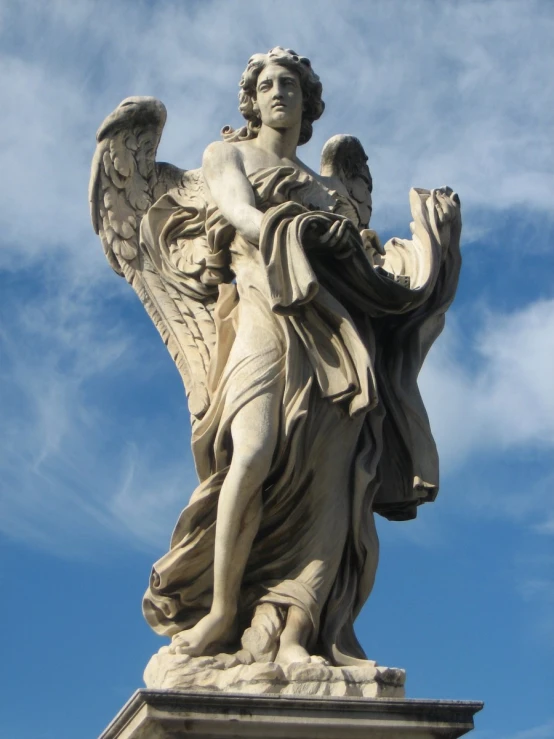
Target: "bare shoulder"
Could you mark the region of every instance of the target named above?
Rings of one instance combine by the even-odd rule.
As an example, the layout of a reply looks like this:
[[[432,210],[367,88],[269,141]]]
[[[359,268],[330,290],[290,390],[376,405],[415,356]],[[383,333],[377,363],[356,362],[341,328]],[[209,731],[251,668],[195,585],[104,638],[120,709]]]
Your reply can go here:
[[[229,166],[236,166],[242,170],[242,159],[241,152],[235,144],[223,141],[214,141],[207,146],[203,153],[202,166],[204,170],[212,171]]]

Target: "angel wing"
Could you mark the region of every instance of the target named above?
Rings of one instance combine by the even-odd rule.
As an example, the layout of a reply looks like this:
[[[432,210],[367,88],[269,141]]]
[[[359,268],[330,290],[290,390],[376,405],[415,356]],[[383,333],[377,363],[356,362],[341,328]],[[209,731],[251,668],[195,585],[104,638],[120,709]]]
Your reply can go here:
[[[357,223],[367,257],[373,265],[375,255],[384,255],[384,251],[379,238],[376,232],[368,228],[372,213],[372,202],[373,180],[367,163],[368,158],[361,143],[355,136],[340,134],[333,137],[327,141],[322,150],[320,172],[324,176],[340,180],[348,194],[350,203],[353,207],[357,218]]]
[[[92,164],[89,197],[93,227],[99,235],[110,266],[133,287],[163,339],[183,379],[191,413],[197,419],[204,414],[209,404],[207,381],[208,366],[216,335],[213,311],[218,293],[216,285],[226,279],[224,255],[208,243],[205,226],[207,214],[202,174],[200,170],[185,171],[171,165],[154,161],[166,118],[166,108],[159,100],[149,97],[126,98],[104,121],[97,132],[97,145]]]
[[[340,134],[329,139],[322,150],[320,174],[340,180],[346,190],[358,216],[358,225],[366,255],[374,268],[381,276],[409,288],[421,288],[424,284],[433,282],[431,262],[426,254],[416,248],[415,242],[426,245],[429,252],[438,247],[448,248],[451,234],[448,224],[453,221],[455,232],[458,227],[456,223],[459,219],[459,198],[448,186],[432,191],[414,188],[410,192],[410,207],[413,219],[411,226],[413,241],[394,238],[382,246],[375,231],[368,229],[372,211],[372,198],[373,182],[367,162],[368,158],[360,141],[354,136]],[[437,268],[442,260],[440,256],[435,260]]]
[[[345,187],[356,209],[358,216],[358,224],[361,229],[367,229],[371,218],[372,210],[372,194],[373,184],[371,174],[367,163],[368,158],[359,140],[355,136],[339,134],[333,137],[327,141],[322,150],[320,172],[324,176],[338,178]]]

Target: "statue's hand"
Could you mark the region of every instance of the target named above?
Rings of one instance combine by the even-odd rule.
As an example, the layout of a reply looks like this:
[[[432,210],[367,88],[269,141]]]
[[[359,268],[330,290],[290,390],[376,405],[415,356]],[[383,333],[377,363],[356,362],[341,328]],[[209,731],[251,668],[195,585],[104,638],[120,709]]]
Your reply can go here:
[[[363,229],[360,233],[365,251],[371,253],[375,252],[383,256],[385,255],[385,250],[376,231],[372,229]]]
[[[446,186],[432,191],[432,196],[431,201],[437,217],[441,246],[447,248],[450,242],[452,228],[456,226],[460,220],[460,201],[458,195],[449,187]]]
[[[312,245],[319,248],[332,249],[335,256],[339,258],[348,256],[355,247],[356,244],[360,244],[361,240],[360,235],[352,221],[347,218],[328,215],[323,215],[313,222],[311,238]]]

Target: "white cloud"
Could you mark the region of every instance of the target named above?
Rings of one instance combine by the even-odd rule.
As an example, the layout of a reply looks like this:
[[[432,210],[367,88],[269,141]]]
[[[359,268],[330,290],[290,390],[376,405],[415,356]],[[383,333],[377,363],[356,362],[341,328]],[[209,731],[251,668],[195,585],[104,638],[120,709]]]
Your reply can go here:
[[[460,192],[466,207],[482,206],[494,210],[517,206],[552,213],[553,166],[552,105],[554,70],[551,55],[544,55],[554,28],[554,20],[543,3],[470,2],[456,5],[427,3],[404,4],[401,15],[392,5],[320,2],[316,14],[312,4],[285,1],[256,4],[209,2],[194,5],[172,2],[151,5],[81,1],[44,3],[31,0],[8,4],[4,14],[0,62],[3,127],[0,148],[4,171],[0,183],[0,219],[13,264],[54,246],[83,250],[78,259],[96,265],[86,211],[86,186],[94,133],[102,118],[127,94],[156,94],[166,102],[170,114],[160,156],[182,166],[198,166],[202,149],[226,122],[240,123],[236,105],[237,80],[250,53],[282,42],[310,55],[324,82],[327,111],[304,153],[315,166],[324,139],[342,129],[357,134],[366,144],[376,183],[376,226],[390,227],[407,218],[407,190],[411,185],[436,186],[449,182]]]
[[[457,334],[454,321],[449,321],[444,335],[431,353],[421,374],[421,386],[445,465],[454,466],[466,460],[470,454],[533,445],[545,449],[554,447],[554,306],[554,300],[540,300],[510,314],[489,313],[470,347]]]
[[[103,0],[5,0],[0,3],[0,96],[2,100],[0,207],[0,304],[3,308],[0,345],[0,535],[63,557],[112,557],[115,546],[163,552],[178,513],[195,484],[188,438],[188,418],[177,372],[129,287],[110,272],[88,218],[87,187],[95,131],[104,117],[127,95],[152,94],[165,101],[169,115],[158,157],[183,167],[198,167],[203,149],[227,122],[238,126],[237,81],[249,55],[281,43],[309,56],[323,81],[327,110],[300,156],[316,169],[323,141],[339,131],[356,134],[366,146],[375,182],[375,229],[408,233],[408,187],[450,184],[460,193],[464,211],[464,238],[488,249],[485,235],[496,231],[504,216],[530,225],[524,248],[538,260],[551,245],[534,224],[553,218],[554,57],[551,53],[554,19],[549,3],[467,0],[462,3],[267,0],[261,3],[166,0],[162,3]],[[481,462],[493,476],[503,455],[547,455],[554,445],[554,300],[541,300],[522,306],[523,296],[507,295],[501,310],[473,312],[474,324],[457,325],[454,311],[421,377],[446,476],[469,475],[473,464]],[[493,548],[504,517],[511,537],[501,569],[493,556],[494,577],[510,576],[528,609],[541,651],[552,638],[553,468],[537,471],[530,462],[526,489],[501,489],[496,481],[481,480],[478,492],[469,487],[455,504],[447,492],[414,523],[380,527],[388,540],[403,539],[440,551],[453,529],[450,504],[495,523],[485,531]],[[475,739],[549,739],[554,733],[554,722],[536,715],[537,727],[506,734],[475,731]],[[522,250],[513,234],[505,249]]]
[[[191,464],[188,450],[173,462],[165,463],[162,467],[155,455],[147,455],[145,460],[143,451],[133,444],[128,446],[126,453],[124,478],[113,496],[108,502],[109,509],[116,521],[147,547],[155,547],[166,546],[176,521],[177,513],[185,506],[196,483],[195,473]]]
[[[142,338],[132,321],[114,320],[106,301],[135,299],[109,270],[88,221],[86,192],[95,131],[104,116],[128,94],[155,94],[170,110],[159,156],[181,166],[198,166],[202,149],[225,123],[240,124],[236,95],[238,78],[250,54],[282,43],[310,56],[323,81],[327,110],[301,155],[316,167],[322,143],[338,130],[354,133],[365,143],[376,183],[376,227],[401,228],[408,223],[407,191],[410,186],[452,184],[461,194],[466,212],[465,233],[486,233],[499,209],[517,209],[518,216],[552,213],[551,99],[554,76],[552,57],[544,54],[554,22],[540,2],[517,3],[403,4],[401,16],[389,3],[321,2],[317,5],[286,1],[253,4],[223,2],[143,4],[130,2],[22,0],[4,4],[0,21],[0,93],[4,104],[0,151],[3,167],[0,185],[1,263],[13,274],[26,274],[34,290],[32,299],[17,302],[18,315],[6,322],[3,339],[11,361],[3,367],[5,409],[3,472],[7,491],[2,501],[6,532],[50,545],[65,530],[105,529],[150,545],[157,540],[181,497],[181,481],[190,474],[190,455],[172,448],[143,453],[146,432],[131,433],[119,449],[114,430],[128,410],[105,408],[100,384],[110,385],[125,371],[137,383],[133,359],[153,369],[164,349],[144,363]],[[547,383],[552,365],[552,304],[546,301],[505,317],[491,314],[471,352],[478,366],[469,370],[455,332],[448,332],[431,355],[423,379],[443,461],[452,468],[478,451],[553,443],[552,387]],[[410,536],[427,539],[430,534],[417,524]],[[164,501],[157,520],[152,514],[155,499]],[[142,455],[133,456],[133,444],[140,446]]]
[[[187,415],[183,407],[182,440],[172,418],[158,418],[141,396],[141,384],[133,382],[138,395],[122,420],[119,396],[126,377],[140,368],[143,383],[148,383],[153,375],[168,372],[175,385],[174,407],[178,404],[179,382],[159,342],[160,353],[152,358],[146,355],[141,333],[117,316],[126,305],[126,299],[102,289],[104,304],[98,306],[99,287],[74,280],[65,272],[64,290],[56,292],[59,276],[52,278],[41,271],[36,294],[13,299],[11,315],[0,331],[0,394],[3,420],[0,430],[0,530],[6,535],[66,556],[99,553],[98,545],[104,538],[119,539],[134,545],[151,547],[167,539],[177,510],[184,505],[194,484],[186,438]],[[131,463],[133,444],[141,446],[140,460]],[[173,434],[174,441],[158,441],[163,433]],[[155,507],[157,511],[156,522],[150,512]],[[133,496],[128,489],[133,480]],[[131,465],[137,474],[130,476]]]
[[[456,509],[458,513],[496,522],[508,521],[514,524],[514,552],[522,548],[533,553],[527,566],[515,563],[514,582],[521,596],[534,600],[534,625],[551,640],[553,583],[545,568],[536,561],[537,553],[542,548],[549,549],[554,531],[554,468],[552,464],[554,441],[554,300],[541,300],[509,314],[489,312],[483,316],[483,323],[471,340],[463,339],[455,320],[450,320],[444,337],[430,353],[420,379],[420,384],[438,445],[445,493],[455,487],[453,495],[446,495],[441,505]],[[519,474],[510,473],[510,464],[519,459]]]

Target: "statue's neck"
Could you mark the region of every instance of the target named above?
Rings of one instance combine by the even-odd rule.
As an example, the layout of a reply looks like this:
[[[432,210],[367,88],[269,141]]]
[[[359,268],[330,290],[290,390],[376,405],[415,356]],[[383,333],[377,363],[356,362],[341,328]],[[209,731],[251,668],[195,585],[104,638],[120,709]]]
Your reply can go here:
[[[280,159],[296,160],[296,151],[298,143],[300,131],[300,123],[292,128],[280,129],[273,128],[263,125],[255,141],[257,147],[273,154]]]

